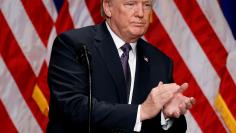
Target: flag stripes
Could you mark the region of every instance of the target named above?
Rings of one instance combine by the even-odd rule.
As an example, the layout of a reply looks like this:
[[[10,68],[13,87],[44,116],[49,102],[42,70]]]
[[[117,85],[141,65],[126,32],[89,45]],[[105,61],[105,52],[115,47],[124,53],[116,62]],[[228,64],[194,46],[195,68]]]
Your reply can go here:
[[[87,8],[89,9],[91,16],[92,14],[93,19],[96,24],[100,23],[103,19],[101,16],[100,11],[100,6],[101,8],[100,3],[102,3],[98,0],[94,1],[89,0],[85,0],[86,4],[87,4]]]
[[[55,26],[56,24],[56,28],[57,34],[59,34],[64,31],[71,29],[75,26],[74,25],[72,21],[71,17],[69,13],[69,8],[68,1],[66,0],[64,0],[63,4],[59,12],[59,13]]]
[[[20,47],[31,66],[36,76],[39,72],[43,61],[46,50],[42,43],[42,42],[39,38],[37,33],[26,13],[21,2],[19,0],[11,1],[5,1],[3,0],[3,2],[1,2],[2,6],[1,10],[10,29],[9,29],[14,35],[14,37]],[[4,27],[3,25],[0,26]],[[4,43],[3,43],[3,44],[8,45]],[[1,20],[4,21],[4,19]],[[6,42],[7,43],[8,39]]]
[[[182,16],[173,2],[169,2],[170,3],[166,4],[167,2],[160,2],[156,4],[159,6],[164,6],[168,13],[164,13],[164,12],[165,11],[161,10],[156,11],[156,12],[160,18],[160,20],[164,27],[167,31],[174,43],[173,43],[188,67],[199,85],[207,98],[211,104],[215,102],[212,99],[216,92],[212,91],[208,92],[209,89],[212,88],[217,87],[217,83],[219,83],[219,79],[216,75],[213,68],[210,64],[204,53],[199,45],[198,41],[196,39],[190,30],[188,26],[184,23],[183,19],[178,19]],[[174,19],[178,26],[172,25],[167,21],[172,21]],[[213,76],[203,76],[205,75],[204,71],[208,71],[208,75],[209,74]],[[213,83],[211,84],[206,84],[209,86],[207,86],[203,84],[207,81]],[[172,31],[183,31],[178,34],[174,34],[177,32],[170,32]],[[165,15],[172,16],[170,17],[164,18]],[[213,81],[212,77],[216,77],[216,80]],[[200,65],[204,63],[204,66]],[[203,75],[202,77],[199,75]]]
[[[0,131],[5,132],[9,132],[13,133],[17,132],[17,131],[10,118],[9,117],[8,113],[7,112],[5,109],[4,105],[0,100],[0,115],[1,113],[0,118],[0,123],[1,123],[0,127]]]
[[[89,9],[88,9],[86,4],[85,1],[81,0],[82,1],[69,0],[69,6],[70,14],[72,18],[74,24],[76,28],[83,27],[94,24],[94,22],[93,18],[90,17],[90,14]],[[97,20],[95,21],[101,22],[101,20]],[[91,15],[94,17],[92,13]],[[89,2],[88,0],[87,4]]]
[[[201,133],[202,131],[200,127],[198,125],[195,119],[194,120],[194,116],[193,118],[190,112],[187,112],[185,115],[187,123],[188,123],[187,130],[188,133]]]
[[[217,116],[202,92],[200,87],[197,84],[191,73],[184,62],[182,58],[179,54],[173,43],[166,32],[164,28],[160,24],[160,22],[156,16],[153,17],[153,22],[149,28],[154,29],[152,33],[151,34],[149,29],[149,32],[144,36],[153,44],[154,44],[168,55],[173,59],[175,60],[174,65],[174,78],[177,83],[179,83],[188,82],[191,87],[191,90],[187,90],[186,94],[190,96],[194,96],[197,100],[198,99],[197,103],[193,108],[191,112],[192,114],[195,118],[201,128],[203,132],[206,131],[213,131],[216,129],[209,129],[208,126],[212,125],[210,126],[216,125],[217,130],[222,131],[220,132],[225,132],[225,130],[217,117]],[[152,40],[152,36],[154,35],[158,35],[157,38],[158,41]],[[205,107],[205,112],[201,111],[202,106]],[[185,78],[178,76],[183,74],[184,73],[184,77]],[[205,118],[208,118],[208,121],[205,120]],[[157,28],[156,25],[160,25]]]
[[[57,9],[55,5],[54,1],[50,0],[44,0],[42,1],[44,5],[47,10],[48,13],[51,18],[52,18],[53,22],[55,22],[57,18]],[[60,0],[55,0],[58,1]]]
[[[184,93],[189,96],[194,96],[197,100],[197,104],[186,114],[188,125],[187,133],[197,132],[236,132],[236,103],[235,88],[236,80],[236,42],[230,29],[223,15],[217,0],[208,1],[204,0],[156,0],[154,4],[152,22],[148,31],[144,36],[145,39],[160,49],[173,59],[174,63],[174,78],[177,83],[189,82],[190,88]],[[0,130],[6,132],[45,132],[47,121],[49,94],[49,89],[47,83],[47,70],[53,41],[57,35],[69,29],[82,27],[99,23],[104,20],[100,15],[100,0],[36,0],[32,1],[22,0],[0,0],[0,27],[1,25],[0,35]],[[223,4],[226,0],[220,0]],[[11,101],[15,99],[18,101]]]
[[[5,36],[5,38],[0,38],[0,44],[8,44],[6,45],[0,45],[0,52],[2,56],[2,58],[6,64],[6,65],[14,79],[16,83],[19,88],[19,90],[23,96],[27,104],[34,115],[34,116],[43,130],[46,126],[46,122],[47,118],[38,110],[38,106],[33,102],[31,98],[34,86],[36,82],[36,77],[29,63],[22,52],[12,33],[11,32],[10,28],[8,26],[6,21],[4,21],[5,19],[1,13],[0,14],[1,24],[4,28],[1,32],[1,36]]]
[[[181,2],[176,2],[177,6],[178,6],[180,11],[185,19],[186,22],[199,42],[200,45],[203,49],[206,54],[212,65],[215,69],[221,79],[220,88],[221,95],[223,96],[225,101],[226,101],[227,105],[232,105],[228,108],[230,108],[230,110],[233,114],[235,116],[236,109],[236,105],[232,103],[236,103],[236,98],[232,98],[236,92],[236,87],[233,80],[232,79],[229,75],[229,73],[226,67],[226,62],[228,54],[226,50],[224,48],[217,36],[206,19],[204,15],[201,11],[198,5],[195,1],[186,1],[182,0]],[[189,4],[191,8],[188,8],[188,6],[182,6],[186,4]],[[189,19],[188,15],[191,14],[191,19]],[[209,45],[214,45],[214,47],[209,47]],[[227,88],[231,88],[232,89],[227,89]],[[197,24],[194,22],[198,22]]]
[[[20,91],[15,82],[15,79],[11,76],[12,74],[8,71],[7,67],[2,59],[0,59],[0,64],[1,68],[3,71],[4,72],[0,74],[1,78],[0,82],[2,87],[1,88],[0,98],[9,116],[9,120],[10,118],[14,124],[14,125],[18,132],[34,132],[38,133],[42,132],[42,130],[36,121],[35,118],[30,110],[29,106],[27,106],[27,104],[24,99],[26,97],[23,97]],[[6,126],[10,126],[11,123],[7,123],[0,121],[2,122],[1,125],[4,123],[4,125]],[[9,124],[7,125],[5,125],[5,124]],[[6,133],[8,132],[7,130]]]
[[[207,2],[204,0],[196,0],[201,9],[208,21],[211,25],[214,31],[217,35],[218,38],[220,39],[228,53],[236,49],[235,41],[233,37],[232,33],[228,25],[227,24],[226,20],[225,20],[221,10],[219,6],[217,1],[214,0]],[[234,76],[236,75],[231,75]]]
[[[48,38],[52,28],[53,24],[54,24],[52,19],[50,15],[48,13],[42,1],[40,0],[28,1],[30,0],[21,0],[22,3],[30,19],[43,43],[47,48],[47,46]],[[46,22],[46,26],[45,24]]]

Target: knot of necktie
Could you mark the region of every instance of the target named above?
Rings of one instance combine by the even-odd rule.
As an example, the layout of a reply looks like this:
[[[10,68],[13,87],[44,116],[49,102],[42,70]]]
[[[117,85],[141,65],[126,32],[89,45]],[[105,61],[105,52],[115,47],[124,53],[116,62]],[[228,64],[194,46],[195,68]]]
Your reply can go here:
[[[129,51],[132,49],[129,43],[124,44],[121,48],[121,49],[126,56],[130,55],[129,54]]]

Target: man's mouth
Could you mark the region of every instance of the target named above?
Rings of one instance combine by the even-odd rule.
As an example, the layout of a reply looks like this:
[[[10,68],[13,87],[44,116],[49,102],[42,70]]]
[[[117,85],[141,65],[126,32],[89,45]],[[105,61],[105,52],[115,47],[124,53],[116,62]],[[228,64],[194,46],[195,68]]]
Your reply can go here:
[[[145,23],[134,22],[133,25],[139,27],[144,27],[145,25]]]

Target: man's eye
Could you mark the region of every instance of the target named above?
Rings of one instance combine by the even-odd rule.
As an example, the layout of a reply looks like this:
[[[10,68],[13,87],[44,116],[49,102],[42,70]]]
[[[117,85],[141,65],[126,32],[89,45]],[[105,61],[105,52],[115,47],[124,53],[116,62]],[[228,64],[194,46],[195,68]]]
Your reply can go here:
[[[144,4],[145,9],[149,9],[153,6],[149,3],[145,3],[147,4]]]
[[[126,5],[131,6],[135,5],[135,3],[126,3]]]
[[[149,4],[145,4],[146,7],[151,7],[151,4],[147,3]]]

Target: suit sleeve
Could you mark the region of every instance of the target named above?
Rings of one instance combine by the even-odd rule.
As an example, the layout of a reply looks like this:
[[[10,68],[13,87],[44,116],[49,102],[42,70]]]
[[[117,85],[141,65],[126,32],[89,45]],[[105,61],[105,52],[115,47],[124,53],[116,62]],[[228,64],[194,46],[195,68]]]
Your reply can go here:
[[[53,110],[51,113],[56,110],[59,115],[55,117],[62,117],[68,121],[78,126],[86,126],[88,119],[88,99],[87,95],[88,91],[88,75],[87,70],[84,65],[76,61],[77,56],[76,51],[77,47],[74,43],[72,39],[65,35],[61,35],[55,39],[52,50],[51,56],[48,73],[48,81],[50,89],[51,95],[51,102]],[[99,101],[92,97],[93,104],[92,117],[92,124],[100,127],[109,129],[114,128],[132,131],[135,124],[136,117],[137,113],[138,105],[118,104],[112,104],[105,101]]]

